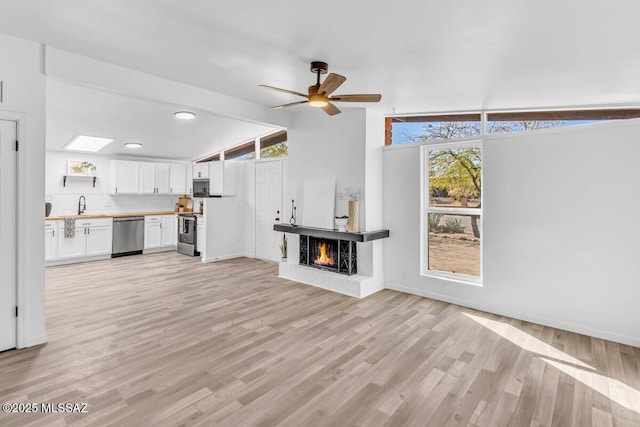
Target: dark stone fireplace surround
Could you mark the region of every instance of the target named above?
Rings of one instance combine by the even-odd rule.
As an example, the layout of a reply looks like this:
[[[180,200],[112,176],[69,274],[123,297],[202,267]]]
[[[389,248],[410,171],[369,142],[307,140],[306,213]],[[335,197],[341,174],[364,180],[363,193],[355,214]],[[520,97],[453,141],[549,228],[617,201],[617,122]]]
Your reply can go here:
[[[369,232],[341,232],[336,230],[299,226],[294,226],[286,224],[274,224],[274,231],[286,232],[300,235],[299,258],[300,265],[308,266],[319,269],[347,275],[352,275],[357,273],[357,261],[356,242],[366,242],[389,237],[389,230],[380,230]],[[311,251],[310,244],[319,241],[324,241],[335,245],[337,260],[337,266],[323,266],[315,265],[311,259],[310,253]]]

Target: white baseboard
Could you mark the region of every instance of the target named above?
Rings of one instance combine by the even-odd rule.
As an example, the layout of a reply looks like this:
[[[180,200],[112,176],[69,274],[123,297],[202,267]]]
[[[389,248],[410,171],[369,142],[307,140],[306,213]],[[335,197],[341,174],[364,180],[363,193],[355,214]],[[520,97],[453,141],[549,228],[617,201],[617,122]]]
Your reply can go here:
[[[99,255],[87,257],[75,258],[70,258],[58,259],[45,262],[45,266],[51,266],[68,264],[85,262],[109,259],[111,258],[111,254],[102,254],[104,255]]]
[[[637,338],[619,334],[609,331],[591,328],[571,323],[541,317],[525,313],[479,304],[474,301],[461,299],[437,293],[412,288],[393,283],[386,282],[384,288],[406,293],[421,296],[486,312],[509,317],[538,324],[594,337],[612,341],[636,347],[640,347],[640,338]]]
[[[237,253],[239,254],[231,254],[214,257],[207,258],[203,258],[202,261],[203,263],[207,263],[237,258],[243,257],[246,256],[242,253]]]
[[[155,253],[171,251],[176,251],[177,247],[175,245],[173,246],[167,246],[154,248],[146,249],[143,250],[143,254]]]
[[[17,348],[25,348],[43,344],[47,342],[48,338],[46,334],[42,335],[33,337],[28,337],[26,338],[24,343],[20,343],[20,346]]]

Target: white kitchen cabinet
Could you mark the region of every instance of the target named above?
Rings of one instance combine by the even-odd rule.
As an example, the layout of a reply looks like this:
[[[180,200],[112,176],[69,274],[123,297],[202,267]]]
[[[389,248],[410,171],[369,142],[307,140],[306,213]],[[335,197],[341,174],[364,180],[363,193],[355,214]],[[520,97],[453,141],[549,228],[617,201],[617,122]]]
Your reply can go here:
[[[236,191],[236,175],[238,162],[218,161],[209,162],[209,173],[210,195],[235,195]]]
[[[140,194],[170,194],[171,186],[171,164],[167,163],[161,163],[141,162],[140,185]]]
[[[161,216],[144,216],[144,250],[158,248],[162,246],[162,220]]]
[[[189,164],[186,169],[187,173],[186,184],[186,190],[185,194],[189,195],[193,197],[193,168]]]
[[[74,237],[64,237],[64,228],[61,229],[61,234],[58,241],[58,259],[73,258],[83,258],[86,254],[86,236],[84,227],[76,227]]]
[[[162,246],[176,247],[177,243],[177,215],[162,215]]]
[[[193,163],[193,179],[208,178],[210,178],[209,172],[210,173],[209,165],[214,162],[203,162],[201,163]]]
[[[153,251],[160,248],[168,250],[175,249],[177,240],[177,219],[175,215],[155,215],[153,216],[145,216],[144,225],[145,229],[144,236],[144,251],[150,250]]]
[[[187,166],[188,165],[184,164],[175,163],[170,165],[170,181],[169,194],[177,194],[179,195],[188,194],[188,186],[187,175]]]
[[[139,177],[140,187],[140,193],[145,194],[155,194],[156,190],[155,173],[155,163],[145,162],[140,162],[140,173]]]
[[[197,229],[196,234],[196,249],[201,255],[202,259],[206,259],[205,255],[206,247],[206,224],[203,218],[197,218],[196,229]]]
[[[209,163],[209,175],[210,195],[222,195],[224,188],[224,161],[214,161]]]
[[[65,259],[94,257],[110,255],[112,251],[112,218],[106,219],[76,219],[75,236],[70,238],[64,236],[64,221],[59,221],[58,244],[58,255],[57,259]]]
[[[138,194],[140,191],[140,179],[139,179],[141,164],[140,162],[124,161],[111,161],[111,194]]]
[[[45,221],[45,261],[51,261],[57,259],[58,255],[58,240],[59,236],[58,227],[58,221]]]
[[[87,227],[86,232],[86,256],[109,255],[112,253],[112,249],[113,233],[112,224],[106,225],[96,225]]]
[[[181,164],[126,161],[115,160],[111,162],[111,194],[187,194],[188,187],[187,168],[187,164]]]
[[[171,164],[167,163],[155,163],[155,190],[156,194],[171,194]]]

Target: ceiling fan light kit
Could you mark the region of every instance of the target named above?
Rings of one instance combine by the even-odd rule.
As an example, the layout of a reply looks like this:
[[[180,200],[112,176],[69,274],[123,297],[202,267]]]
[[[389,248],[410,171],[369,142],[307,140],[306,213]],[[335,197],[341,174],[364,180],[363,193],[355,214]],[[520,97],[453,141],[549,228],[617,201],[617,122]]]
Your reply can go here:
[[[323,96],[318,94],[314,94],[316,95],[310,95],[309,98],[309,105],[315,107],[324,107],[328,105],[329,103],[326,97]]]
[[[330,94],[332,93],[346,81],[346,77],[333,73],[328,74],[324,81],[320,84],[320,75],[328,73],[328,63],[320,61],[313,61],[310,65],[310,71],[317,75],[316,84],[309,86],[307,94],[266,85],[258,85],[260,87],[271,90],[287,93],[306,98],[306,100],[284,104],[272,107],[274,109],[280,109],[301,104],[307,103],[311,106],[320,108],[330,115],[340,114],[340,110],[331,102],[378,102],[382,99],[380,94],[359,94],[339,95],[331,97]]]

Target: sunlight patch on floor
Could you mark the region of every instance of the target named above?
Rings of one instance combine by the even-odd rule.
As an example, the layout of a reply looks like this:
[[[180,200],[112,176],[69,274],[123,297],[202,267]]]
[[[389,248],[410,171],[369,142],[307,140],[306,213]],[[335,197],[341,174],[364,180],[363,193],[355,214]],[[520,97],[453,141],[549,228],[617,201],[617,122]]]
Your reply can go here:
[[[630,410],[640,413],[640,392],[618,380],[607,377],[603,375],[581,369],[574,366],[566,365],[560,362],[541,357],[542,360],[556,368],[599,393],[610,399],[614,402]]]
[[[494,320],[468,313],[462,313],[467,317],[473,320],[516,345],[528,351],[589,369],[594,369],[594,368],[576,358],[569,355],[507,323]]]
[[[462,313],[467,317],[473,320],[507,340],[527,351],[538,354],[543,361],[568,375],[618,404],[630,410],[640,413],[640,392],[620,381],[595,372],[595,368],[563,352],[519,329],[507,323],[494,320],[468,313]]]

